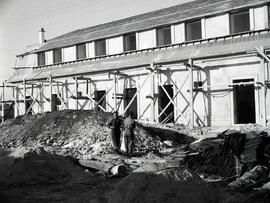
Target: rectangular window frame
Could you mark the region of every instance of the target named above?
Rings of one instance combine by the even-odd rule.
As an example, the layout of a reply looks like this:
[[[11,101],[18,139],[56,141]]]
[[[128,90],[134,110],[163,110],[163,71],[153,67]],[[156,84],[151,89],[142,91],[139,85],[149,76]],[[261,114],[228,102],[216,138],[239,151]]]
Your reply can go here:
[[[77,44],[76,47],[76,59],[78,60],[87,58],[86,44],[84,43],[80,43],[82,44]],[[85,51],[81,54],[80,54],[82,50],[83,50]],[[82,48],[84,49],[80,49],[80,47]]]
[[[53,50],[53,63],[56,64],[64,62],[63,61],[62,52],[62,48],[57,48]],[[59,61],[58,59],[59,56]],[[60,53],[57,53],[58,52]]]
[[[38,66],[45,66],[46,64],[46,59],[45,52],[38,52],[37,54],[38,62]]]
[[[101,40],[96,40],[94,44],[95,50],[95,56],[98,57],[107,55],[107,48],[106,39],[99,39]],[[102,53],[101,52],[98,47],[99,43],[102,43],[100,42],[104,43],[104,48],[102,49],[104,49]]]
[[[250,31],[250,15],[249,10],[243,10],[235,12],[229,14],[229,20],[230,30],[230,34],[235,34],[243,32],[247,32]],[[234,15],[238,15],[245,14],[243,13],[247,14],[248,26],[247,25],[248,29],[238,31],[234,29],[236,28],[234,27],[240,27],[238,26],[234,26],[233,22],[234,24],[235,22],[233,18]]]
[[[137,50],[137,40],[136,33],[131,33],[123,35],[123,48],[124,52],[134,51]],[[129,44],[127,43],[128,39],[132,38],[130,37],[135,37],[135,45],[134,42],[132,43],[129,42]]]
[[[159,46],[164,46],[172,44],[172,32],[171,25],[162,27],[156,29],[156,44],[159,48]],[[169,30],[169,35],[168,33],[169,39],[168,37],[167,41],[163,35],[164,39],[162,44],[161,42],[161,37],[162,33],[164,36],[164,33],[167,31],[165,30]]]
[[[198,20],[189,21],[185,23],[185,37],[186,41],[190,41],[201,40],[202,38],[202,30],[201,19],[196,19]],[[197,34],[201,36],[199,37],[192,38],[194,37],[188,37],[190,36],[188,32],[188,26],[191,24],[193,24],[196,23],[200,24],[200,32],[201,33]]]

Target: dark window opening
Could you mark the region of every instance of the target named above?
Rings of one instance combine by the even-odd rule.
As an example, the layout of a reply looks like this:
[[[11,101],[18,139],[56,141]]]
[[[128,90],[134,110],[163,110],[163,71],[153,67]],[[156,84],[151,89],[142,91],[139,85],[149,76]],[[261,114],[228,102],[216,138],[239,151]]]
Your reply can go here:
[[[186,40],[189,41],[195,40],[202,39],[202,33],[201,24],[201,20],[196,20],[198,21],[188,22],[186,24]]]
[[[62,61],[62,49],[60,48],[58,49],[53,50],[53,62],[56,63],[61,63]]]
[[[173,103],[170,103],[170,99],[173,99],[174,92],[173,91],[173,85],[163,85],[163,89],[160,85],[159,88],[159,94],[158,101],[159,114],[161,114],[159,118],[159,122],[166,123],[173,123],[174,121],[174,107]],[[166,93],[167,91],[168,95],[170,96],[170,98],[169,98]],[[164,91],[165,88],[166,92]]]
[[[157,29],[157,46],[161,46],[170,44],[172,43],[171,40],[171,27],[170,26],[166,27]]]
[[[95,41],[95,56],[99,56],[106,55],[106,40],[104,39],[105,40],[101,40]]]
[[[254,84],[241,84],[237,85],[237,83],[241,83],[254,82],[254,80],[252,79],[244,79],[242,80],[235,80],[233,81],[234,85],[233,91],[234,95],[234,109],[235,121],[234,119],[235,124],[241,124],[254,123],[256,122],[255,105],[255,89]]]
[[[249,11],[241,11],[243,12],[234,13],[230,14],[230,30],[231,34],[242,32],[250,31],[250,24]]]
[[[25,99],[26,99],[25,108],[25,112],[29,115],[33,114],[33,112],[32,108],[33,106],[31,107],[31,104],[32,106],[33,100],[31,96],[26,96]],[[31,108],[30,110],[30,106]],[[27,112],[28,110],[28,114]]]
[[[80,44],[76,46],[77,59],[85,59],[86,57],[86,44]]]
[[[93,98],[96,102],[97,103],[95,109],[99,111],[103,109],[100,108],[100,105],[105,111],[106,109],[106,91],[104,90],[97,90],[99,91],[95,91],[94,94],[94,98]]]
[[[124,51],[129,51],[136,50],[136,33],[134,33],[130,34],[124,35]]]
[[[124,109],[126,109],[126,108],[129,104],[136,93],[137,92],[137,88],[128,88],[124,90]],[[125,116],[128,116],[131,111],[134,113],[134,118],[136,119],[138,118],[137,103],[137,94],[135,98],[133,101],[126,112]]]
[[[46,61],[45,63],[45,52],[39,52],[38,55],[38,66],[42,66],[45,65]]]

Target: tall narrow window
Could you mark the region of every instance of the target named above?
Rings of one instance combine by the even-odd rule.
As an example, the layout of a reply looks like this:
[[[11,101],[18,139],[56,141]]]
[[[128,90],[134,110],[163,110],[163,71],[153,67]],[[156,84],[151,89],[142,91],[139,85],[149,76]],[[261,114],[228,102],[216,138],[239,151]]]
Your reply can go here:
[[[38,55],[38,66],[42,66],[45,65],[45,52],[39,52]]]
[[[124,35],[124,51],[129,51],[136,50],[136,33],[132,33],[130,34]]]
[[[86,58],[86,44],[80,44],[76,46],[77,59],[82,59]]]
[[[53,52],[53,62],[56,63],[61,63],[62,61],[62,49],[60,48],[56,49],[54,49]]]
[[[95,56],[99,56],[106,55],[106,40],[105,39],[101,40],[95,41]]]
[[[161,46],[171,44],[171,26],[167,26],[169,27],[158,28],[157,31],[157,46]]]
[[[201,20],[196,20],[198,21],[188,22],[186,24],[186,40],[188,41],[202,39],[202,33],[201,24]]]
[[[250,29],[250,24],[249,11],[247,10],[248,11],[237,12],[239,13],[234,13],[230,14],[230,33],[232,34],[242,32],[249,31]]]

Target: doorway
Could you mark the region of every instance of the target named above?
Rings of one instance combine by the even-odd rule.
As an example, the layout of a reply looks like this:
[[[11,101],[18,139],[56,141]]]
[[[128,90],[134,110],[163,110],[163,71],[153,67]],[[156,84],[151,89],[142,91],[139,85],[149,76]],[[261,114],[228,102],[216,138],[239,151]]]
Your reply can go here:
[[[106,110],[106,95],[105,97],[106,91],[104,90],[98,90],[100,91],[95,91],[94,94],[94,99],[98,104],[97,103],[95,108],[98,112],[99,111],[102,109],[98,106],[100,106],[104,109]]]
[[[136,93],[137,92],[137,88],[126,88],[124,91],[124,109],[126,109],[126,108],[129,104],[132,99]],[[129,115],[129,112],[133,111],[134,115],[134,117],[136,120],[138,116],[137,105],[137,94],[135,98],[127,110],[125,114],[125,116]]]
[[[159,122],[166,123],[173,123],[174,121],[174,107],[173,103],[170,103],[168,107],[167,107],[165,111],[163,111],[170,101],[170,97],[173,101],[174,90],[173,92],[173,85],[163,85],[164,89],[167,91],[165,92],[161,86],[159,86],[159,98],[158,102],[159,114],[161,114],[159,118]],[[168,93],[169,97],[168,97],[166,93],[167,92]]]
[[[243,79],[241,80],[233,80],[233,84],[234,84],[233,88],[234,102],[234,115],[235,117],[234,122],[235,124],[239,124],[256,123],[255,98],[255,88],[254,84],[244,84],[250,82],[254,82],[254,79]]]

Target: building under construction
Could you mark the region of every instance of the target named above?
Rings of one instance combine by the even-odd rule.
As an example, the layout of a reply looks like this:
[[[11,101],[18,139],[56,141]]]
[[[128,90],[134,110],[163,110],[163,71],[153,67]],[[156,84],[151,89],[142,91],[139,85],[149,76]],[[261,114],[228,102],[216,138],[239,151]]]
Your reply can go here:
[[[172,122],[191,126],[224,126],[237,124],[254,123],[266,126],[270,118],[269,68],[270,34],[270,0],[198,0],[192,2],[99,25],[74,31],[46,41],[44,35],[44,29],[40,30],[40,44],[26,52],[18,56],[18,64],[12,77],[2,85],[3,91],[1,97],[3,104],[8,102],[14,107],[14,116],[32,113],[32,114],[69,109],[76,109],[81,110],[92,109],[111,112],[117,110],[120,114],[125,115],[130,111],[134,112],[138,120],[166,123]],[[12,90],[12,99],[5,99],[5,92]],[[2,109],[2,116],[6,114]]]

